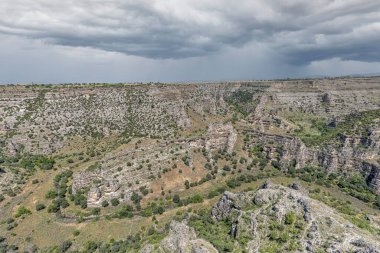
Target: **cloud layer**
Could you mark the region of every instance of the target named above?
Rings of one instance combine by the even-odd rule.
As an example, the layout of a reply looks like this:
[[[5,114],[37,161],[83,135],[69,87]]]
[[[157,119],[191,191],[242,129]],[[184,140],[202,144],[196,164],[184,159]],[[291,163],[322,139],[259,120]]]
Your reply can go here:
[[[229,48],[240,48],[254,44],[262,44],[274,51],[286,62],[297,65],[303,65],[315,61],[336,58],[367,62],[380,62],[380,2],[371,0],[291,0],[287,1],[277,0],[242,0],[238,1],[222,0],[80,0],[1,0],[0,5],[0,33],[44,41],[49,44],[73,47],[86,47],[154,59],[179,59],[217,54]]]

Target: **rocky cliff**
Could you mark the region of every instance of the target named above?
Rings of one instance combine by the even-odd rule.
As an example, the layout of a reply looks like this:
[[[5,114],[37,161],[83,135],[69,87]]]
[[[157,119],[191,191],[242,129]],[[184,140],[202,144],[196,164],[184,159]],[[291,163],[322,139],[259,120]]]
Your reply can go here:
[[[169,235],[161,241],[158,247],[150,244],[146,245],[140,252],[146,253],[151,252],[200,252],[204,253],[211,252],[240,252],[340,252],[373,253],[380,252],[380,245],[377,238],[348,221],[342,214],[320,202],[308,197],[307,191],[298,184],[294,184],[288,187],[267,183],[260,189],[256,191],[237,193],[226,192],[214,206],[210,212],[203,216],[192,214],[188,219],[181,222],[175,221],[171,222]],[[207,229],[214,229],[220,226],[228,226],[224,233],[215,234],[215,231],[209,231],[210,235],[197,231],[198,226],[195,230],[190,226],[198,223],[198,219],[209,219],[213,227]],[[209,238],[211,243],[201,238]],[[221,245],[231,245],[231,249]]]

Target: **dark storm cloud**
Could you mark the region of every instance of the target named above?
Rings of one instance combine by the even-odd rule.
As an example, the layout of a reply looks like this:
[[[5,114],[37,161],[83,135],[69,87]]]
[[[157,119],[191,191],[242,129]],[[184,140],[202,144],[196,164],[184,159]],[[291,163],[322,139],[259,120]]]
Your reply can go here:
[[[227,47],[238,48],[250,43],[263,43],[280,54],[286,60],[294,64],[306,64],[313,61],[334,58],[365,61],[380,61],[380,2],[371,0],[317,0],[313,1],[299,0],[284,1],[280,0],[260,0],[256,1],[246,0],[235,1],[223,0],[110,0],[83,0],[79,1],[71,0],[62,1],[54,0],[1,0],[0,5],[0,33],[9,34],[42,40],[48,43],[74,47],[87,47],[156,59],[178,59],[199,56],[203,56],[222,51]]]

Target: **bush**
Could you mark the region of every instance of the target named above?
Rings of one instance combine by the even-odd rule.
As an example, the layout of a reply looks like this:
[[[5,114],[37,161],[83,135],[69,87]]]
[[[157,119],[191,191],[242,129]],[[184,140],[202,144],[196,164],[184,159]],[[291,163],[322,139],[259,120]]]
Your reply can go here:
[[[175,194],[173,197],[173,202],[176,203],[176,204],[180,202],[180,198],[178,194]]]
[[[207,196],[208,200],[209,199],[213,198],[219,195],[218,191],[214,190],[212,191],[210,191]]]
[[[36,211],[39,211],[45,209],[46,207],[44,204],[40,203],[36,204],[36,208],[35,206]]]
[[[96,251],[98,247],[98,244],[96,242],[92,241],[87,241],[84,246],[84,252],[91,253]]]
[[[72,242],[70,240],[66,240],[68,241],[65,241],[61,244],[59,248],[59,252],[63,252],[62,253],[67,251],[72,245]]]
[[[0,202],[4,201],[5,197],[1,194],[0,195]]]
[[[103,206],[101,207],[105,207],[109,206],[109,202],[107,200],[103,200],[101,204]]]
[[[84,209],[87,208],[87,200],[86,196],[85,196],[82,194],[77,194],[75,195],[74,196],[74,200],[73,200],[75,205],[79,205],[80,206]]]
[[[186,180],[184,184],[185,184],[185,188],[188,189],[190,188],[190,184],[188,180]]]
[[[132,192],[131,199],[132,200],[134,204],[138,204],[140,202],[141,198],[136,192]]]
[[[101,208],[94,208],[91,210],[91,214],[94,215],[99,215],[101,210],[99,209]]]
[[[375,206],[376,205],[380,210],[380,196],[379,194],[376,198]]]
[[[48,199],[53,199],[57,197],[57,193],[53,190],[49,190],[46,194],[45,197]]]
[[[296,219],[296,214],[294,212],[290,212],[286,214],[285,217],[285,224],[290,225],[294,223]]]
[[[189,198],[189,203],[202,203],[203,201],[203,197],[201,195],[197,194],[198,195],[195,195]]]
[[[112,206],[118,206],[120,203],[119,199],[115,198],[111,199],[111,202]]]
[[[162,206],[153,205],[152,208],[153,215],[154,214],[163,214],[165,210]]]
[[[149,194],[149,190],[145,187],[147,186],[143,186],[139,188],[141,193],[145,196]]]
[[[23,216],[30,215],[32,212],[27,208],[23,206],[22,206],[18,208],[16,212],[15,217],[16,218]]]
[[[274,160],[272,162],[271,160],[271,165],[275,168],[280,170],[281,168],[281,166],[279,162]]]
[[[58,203],[56,204],[63,208],[67,208],[69,205],[69,204],[66,198],[58,198],[52,202]]]
[[[39,159],[37,164],[38,164],[39,167],[44,170],[48,170],[52,169],[55,163],[55,160],[53,158],[43,157]]]
[[[227,165],[226,164],[223,168],[224,171],[231,171],[231,168]]]
[[[120,218],[120,219],[123,218],[132,218],[133,216],[133,207],[129,205],[124,205],[115,213],[115,217]]]
[[[57,213],[60,209],[60,205],[59,207],[58,203],[54,202],[50,205],[49,206],[47,211],[50,213]]]

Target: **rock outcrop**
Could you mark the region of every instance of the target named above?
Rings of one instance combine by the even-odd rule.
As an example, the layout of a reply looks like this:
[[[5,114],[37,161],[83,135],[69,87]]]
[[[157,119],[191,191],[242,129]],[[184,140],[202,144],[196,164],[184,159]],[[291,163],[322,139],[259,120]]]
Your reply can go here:
[[[191,253],[217,253],[218,251],[208,242],[202,239],[197,238],[196,234],[194,229],[188,226],[185,221],[180,222],[172,221],[170,227],[169,235],[162,240],[158,248],[155,251],[154,246],[150,245],[144,246],[140,253],[166,252]]]
[[[232,153],[237,137],[237,133],[235,129],[233,127],[231,123],[227,123],[229,124],[212,124],[209,126],[208,133],[208,138],[205,145],[206,149],[211,150],[223,149],[227,150],[228,153]]]
[[[254,192],[248,192],[236,194],[226,192],[214,206],[210,214],[213,219],[221,222],[227,220],[231,225],[230,236],[239,242],[239,238],[251,239],[246,248],[247,252],[261,252],[261,247],[267,245],[268,237],[274,239],[275,233],[279,233],[288,227],[293,226],[297,228],[291,232],[285,232],[292,239],[292,243],[299,245],[297,252],[316,252],[319,250],[326,252],[380,252],[380,244],[376,237],[369,234],[352,224],[339,213],[331,208],[320,202],[310,198],[301,190],[298,184],[292,184],[289,188],[278,185],[273,185],[269,184]],[[284,248],[282,252],[288,252],[288,249]],[[282,242],[286,245],[286,240]]]

